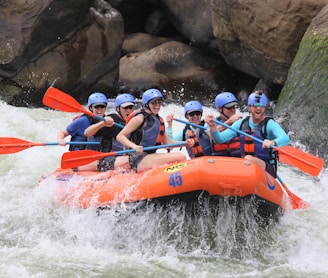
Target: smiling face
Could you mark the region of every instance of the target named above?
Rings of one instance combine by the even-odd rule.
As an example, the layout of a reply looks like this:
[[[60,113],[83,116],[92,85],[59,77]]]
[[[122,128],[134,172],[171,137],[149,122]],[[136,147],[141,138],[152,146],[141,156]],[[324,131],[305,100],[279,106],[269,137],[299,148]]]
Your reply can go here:
[[[91,109],[91,112],[97,116],[101,116],[100,117],[104,116],[106,108],[106,105],[102,104],[98,104],[96,105],[92,105],[90,111]]]
[[[132,105],[128,105],[130,106],[123,107],[121,106],[117,107],[117,111],[121,116],[125,122],[127,118],[133,111],[134,106]]]
[[[201,122],[202,112],[200,111],[193,111],[186,113],[186,116],[188,120],[192,123],[196,124],[200,124]]]
[[[259,124],[265,117],[265,106],[262,106],[250,105],[250,110],[252,117],[254,125],[255,124]]]
[[[224,107],[219,108],[220,115],[223,121],[225,121],[229,119],[231,117],[236,113],[236,106],[232,106],[228,108],[229,107],[222,106]]]
[[[160,109],[163,102],[164,101],[160,98],[155,98],[148,102],[148,107],[151,112],[156,115],[158,114]]]

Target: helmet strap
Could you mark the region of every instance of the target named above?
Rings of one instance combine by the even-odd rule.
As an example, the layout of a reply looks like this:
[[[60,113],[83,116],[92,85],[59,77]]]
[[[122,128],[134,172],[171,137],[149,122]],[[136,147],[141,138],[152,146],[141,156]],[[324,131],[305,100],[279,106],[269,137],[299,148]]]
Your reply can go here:
[[[223,115],[226,119],[230,119],[229,118],[223,111],[223,107],[219,108],[220,110],[219,109],[220,115]]]
[[[121,113],[120,106],[118,106],[117,108],[116,106],[116,111],[121,118],[123,118],[123,117]]]

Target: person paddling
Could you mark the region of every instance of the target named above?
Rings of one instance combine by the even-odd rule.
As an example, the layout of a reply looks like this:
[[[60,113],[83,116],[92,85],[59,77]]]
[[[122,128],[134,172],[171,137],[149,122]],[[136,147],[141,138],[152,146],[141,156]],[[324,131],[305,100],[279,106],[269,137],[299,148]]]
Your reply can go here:
[[[114,152],[123,150],[123,145],[116,140],[116,136],[121,130],[121,128],[114,125],[114,122],[118,123],[125,126],[127,117],[133,112],[134,107],[135,103],[135,99],[133,95],[126,93],[118,95],[115,99],[114,104],[116,112],[110,114],[104,117],[106,121],[99,122],[95,124],[91,125],[86,129],[84,134],[88,137],[98,133],[101,138],[100,152]],[[106,157],[92,163],[93,166],[89,165],[95,170],[102,172],[119,168],[124,168],[128,167],[128,155],[115,157],[115,156]]]
[[[222,122],[230,126],[242,117],[236,113],[236,108],[238,103],[236,98],[234,94],[230,92],[222,92],[217,95],[215,99],[215,104],[216,108],[220,114],[216,119],[217,121]],[[217,143],[213,141],[213,151],[212,155],[219,156],[228,156],[239,157],[241,156],[240,147],[239,136],[238,136],[225,143]],[[217,125],[218,131],[223,131],[227,128],[221,125]]]
[[[290,142],[290,138],[280,125],[271,118],[265,116],[265,111],[268,100],[264,92],[259,90],[250,94],[248,98],[248,105],[250,110],[251,116],[249,116],[244,119],[240,119],[231,126],[232,128],[246,132],[253,136],[262,140],[263,144],[242,135],[240,135],[240,144],[241,156],[248,160],[255,162],[263,169],[275,177],[277,176],[277,152],[270,146],[276,146],[281,147],[288,144]],[[209,128],[214,141],[218,143],[224,143],[229,141],[240,134],[231,129],[227,129],[223,132],[219,132],[214,121],[214,115],[208,115],[205,120]]]
[[[134,152],[129,154],[129,163],[131,168],[138,172],[147,170],[157,165],[160,165],[168,163],[172,163],[185,160],[186,156],[181,152],[157,153],[154,151],[148,152],[144,152],[143,148],[146,147],[164,144],[176,143],[176,141],[170,139],[165,129],[164,120],[158,115],[163,101],[163,94],[157,89],[152,88],[144,92],[142,96],[143,109],[135,113],[122,130],[117,136],[117,140],[126,147],[137,150]],[[194,143],[194,142],[191,138],[186,141],[187,146],[191,147]]]
[[[193,100],[186,103],[184,107],[184,111],[185,117],[191,124],[196,124],[194,125],[186,125],[184,129],[174,134],[172,130],[172,122],[174,119],[174,114],[168,114],[166,118],[167,124],[167,131],[170,138],[176,140],[182,140],[184,141],[189,138],[194,139],[194,146],[186,149],[191,159],[197,157],[205,155],[211,155],[213,151],[212,146],[212,142],[210,136],[202,129],[196,126],[194,126],[199,125],[204,126],[205,122],[202,118],[203,112],[203,108],[202,104],[198,101]]]
[[[84,114],[80,114],[64,129],[60,131],[57,136],[58,145],[65,146],[66,144],[65,138],[68,136],[71,136],[71,142],[82,141],[100,141],[100,139],[95,133],[95,136],[87,138],[84,133],[85,129],[89,127],[92,124],[99,122],[100,121],[92,117]],[[89,96],[88,101],[88,109],[95,115],[103,117],[105,114],[106,109],[108,100],[105,94],[98,92],[94,92]],[[86,148],[85,145],[75,145],[71,144],[69,149],[70,151],[79,150]],[[98,149],[90,146],[88,149]]]

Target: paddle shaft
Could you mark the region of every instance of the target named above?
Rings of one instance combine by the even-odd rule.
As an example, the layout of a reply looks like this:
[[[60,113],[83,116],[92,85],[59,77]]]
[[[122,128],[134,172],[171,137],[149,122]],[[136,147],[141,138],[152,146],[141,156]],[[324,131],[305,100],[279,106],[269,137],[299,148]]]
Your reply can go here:
[[[42,146],[46,146],[59,145],[59,143],[57,142],[38,142],[36,143],[32,142],[28,142],[30,143],[25,143],[13,144],[9,143],[5,144],[0,144],[0,148],[15,147],[25,147]],[[99,142],[83,142],[78,141],[74,142],[67,142],[64,144],[69,145],[98,145],[101,143]]]
[[[136,152],[136,150],[134,149],[127,149],[129,150],[124,150],[115,152],[111,152],[105,153],[89,150],[73,151],[64,153],[62,157],[61,163],[61,167],[64,168],[72,168],[91,163],[92,162],[106,157],[113,156],[117,156],[124,155],[130,153]],[[158,149],[163,148],[169,148],[185,146],[186,142],[179,142],[177,143],[162,145],[152,146],[143,148],[144,151],[149,151]]]
[[[175,120],[182,123],[196,127],[201,129],[206,130],[206,128],[204,126],[200,125],[187,121],[180,119],[174,118],[174,120]]]

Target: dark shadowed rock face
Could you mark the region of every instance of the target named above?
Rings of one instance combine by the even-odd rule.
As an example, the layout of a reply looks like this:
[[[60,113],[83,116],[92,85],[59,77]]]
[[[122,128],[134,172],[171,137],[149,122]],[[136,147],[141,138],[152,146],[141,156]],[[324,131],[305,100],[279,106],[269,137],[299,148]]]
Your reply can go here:
[[[43,1],[31,0],[27,1],[9,0],[1,4],[2,22],[0,26],[3,37],[0,50],[0,92],[11,104],[20,105],[31,102],[40,103],[40,95],[51,85],[63,88],[76,96],[86,97],[91,90],[102,90],[111,96],[117,94],[117,89],[126,86],[132,89],[146,87],[151,83],[164,85],[171,89],[175,87],[187,86],[191,93],[202,90],[204,94],[217,90],[234,90],[236,77],[244,79],[241,83],[254,83],[252,79],[262,79],[265,84],[272,84],[268,88],[284,84],[289,67],[297,51],[298,45],[311,19],[328,0],[312,0],[290,1],[280,0],[267,2],[255,1],[192,0],[175,1],[171,0],[154,1],[114,0],[105,2],[104,0],[87,1],[71,0]],[[179,62],[170,60],[175,54],[154,55],[153,59],[156,63],[151,73],[158,73],[158,65],[164,65],[168,68],[162,73],[162,66],[158,75],[150,74],[148,78],[143,77],[139,80],[132,78],[128,79],[129,75],[140,76],[139,72],[133,73],[134,68],[126,67],[135,63],[123,63],[135,57],[134,53],[149,51],[159,45],[171,41],[177,41],[197,47],[199,51],[190,52],[188,47],[179,50],[187,52],[179,54]],[[150,64],[147,55],[138,54],[138,63]],[[125,68],[120,70],[124,75],[119,76],[119,58],[125,55],[120,62]],[[194,67],[187,67],[182,57],[188,57],[189,61]],[[214,64],[199,62],[202,55],[204,61],[210,61]],[[171,52],[172,48],[162,48],[160,52],[166,51]],[[108,2],[112,2],[116,9],[112,8]],[[168,78],[170,68],[173,74]],[[241,77],[240,72],[246,73]]]
[[[165,90],[171,94],[167,97],[174,100],[188,98],[208,98],[212,104],[215,95],[224,90],[230,90],[237,93],[243,89],[251,90],[256,85],[257,79],[248,77],[229,68],[221,57],[216,53],[207,52],[180,42],[175,42],[171,41],[159,45],[147,51],[130,54],[121,58],[120,65],[120,78],[119,85],[121,89],[127,88],[140,94],[142,91],[151,87],[158,87]]]
[[[5,20],[7,25],[0,27],[6,39],[0,43],[10,43],[10,46],[0,51],[0,75],[6,90],[11,89],[18,95],[12,98],[9,102],[16,105],[24,105],[28,103],[40,104],[41,96],[49,86],[54,85],[80,96],[88,95],[90,91],[112,88],[116,86],[118,79],[118,67],[121,47],[123,42],[123,21],[121,15],[107,3],[101,0],[91,1],[70,0],[54,1],[15,1],[11,0],[6,7]],[[15,14],[14,20],[10,19],[11,14]],[[19,11],[16,17],[15,10]],[[21,88],[18,92],[16,88]]]
[[[262,1],[246,1],[231,0],[227,1],[212,1],[213,28],[220,52],[228,64],[232,67],[238,69],[255,77],[267,80],[277,84],[284,84],[287,77],[288,71],[297,51],[300,42],[308,26],[312,19],[328,2],[327,0],[302,0],[298,1],[290,0]]]

